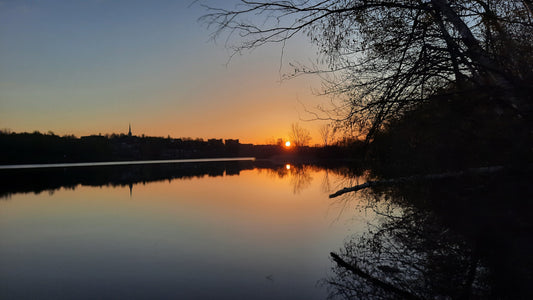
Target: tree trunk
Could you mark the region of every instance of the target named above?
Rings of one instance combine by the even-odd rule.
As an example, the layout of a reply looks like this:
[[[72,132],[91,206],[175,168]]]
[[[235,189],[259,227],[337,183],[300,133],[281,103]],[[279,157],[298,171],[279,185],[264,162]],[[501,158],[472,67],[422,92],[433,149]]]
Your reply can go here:
[[[437,174],[417,175],[383,180],[373,181],[369,181],[363,184],[358,185],[342,189],[334,193],[329,195],[329,198],[334,198],[347,193],[352,192],[358,191],[369,187],[380,186],[384,186],[400,184],[410,182],[425,180],[435,180],[462,176],[472,174],[480,174],[498,172],[504,170],[504,166],[494,166],[490,167],[475,168],[462,171],[442,173]]]
[[[485,50],[481,47],[479,42],[470,29],[452,8],[447,0],[430,0],[435,9],[443,15],[453,26],[459,33],[461,40],[467,48],[469,57],[473,61],[475,65],[479,66],[481,72],[486,74],[491,84],[502,89],[504,93],[505,98],[504,100],[509,102],[510,106],[520,111],[521,104],[517,98],[513,95],[514,85],[510,79],[505,77],[505,73],[487,54]],[[527,0],[526,3],[531,1]]]

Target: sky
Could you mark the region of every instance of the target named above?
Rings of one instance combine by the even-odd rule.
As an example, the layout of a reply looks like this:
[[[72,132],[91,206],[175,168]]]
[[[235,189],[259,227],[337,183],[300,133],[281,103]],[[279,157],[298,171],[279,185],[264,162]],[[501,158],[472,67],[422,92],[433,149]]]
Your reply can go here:
[[[175,1],[155,0],[147,1],[125,0],[0,0],[0,128],[16,132],[51,131],[59,135],[72,134],[79,136],[92,134],[127,133],[130,122],[134,135],[204,138],[239,138],[241,142],[261,144],[273,139],[287,138],[291,124],[297,122],[310,131],[313,137],[312,143],[319,143],[318,127],[322,123],[304,121],[313,118],[305,111],[328,99],[315,95],[321,84],[316,77],[304,77],[281,81],[282,75],[290,71],[289,62],[306,62],[314,59],[317,50],[303,37],[297,37],[286,44],[282,55],[282,45],[275,44],[231,57],[232,52],[224,44],[224,40],[212,41],[211,36],[212,30],[197,20],[207,11],[190,0]],[[224,5],[230,5],[231,1],[223,1]]]

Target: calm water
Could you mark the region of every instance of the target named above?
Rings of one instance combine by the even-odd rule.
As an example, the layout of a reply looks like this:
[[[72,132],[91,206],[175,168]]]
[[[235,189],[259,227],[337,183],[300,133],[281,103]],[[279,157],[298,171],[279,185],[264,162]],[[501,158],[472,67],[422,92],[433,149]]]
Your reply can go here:
[[[133,165],[161,164],[180,163],[218,162],[239,161],[253,161],[256,159],[253,157],[239,157],[237,158],[215,158],[183,159],[159,160],[130,161],[95,162],[77,163],[63,163],[41,164],[26,164],[4,165],[0,165],[0,170],[21,169],[53,168],[78,167],[112,166]]]
[[[64,298],[87,299],[324,299],[327,295],[326,287],[316,283],[331,275],[332,263],[328,254],[341,248],[348,237],[362,231],[373,216],[369,211],[354,209],[358,201],[345,202],[328,199],[327,194],[350,183],[334,172],[314,168],[285,165],[274,167],[259,167],[234,163],[214,164],[161,165],[156,169],[140,166],[116,166],[46,170],[3,170],[1,174],[4,184],[0,196],[0,299],[57,299]]]

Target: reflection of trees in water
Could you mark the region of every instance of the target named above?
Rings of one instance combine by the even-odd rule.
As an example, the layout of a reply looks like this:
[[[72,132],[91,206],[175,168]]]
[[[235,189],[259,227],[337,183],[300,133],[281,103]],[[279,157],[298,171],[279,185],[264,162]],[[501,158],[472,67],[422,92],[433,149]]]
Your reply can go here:
[[[334,169],[324,169],[324,176],[322,180],[321,188],[323,192],[328,193],[344,188],[344,187],[356,185],[360,184],[363,179],[364,181],[367,175],[363,172],[350,172],[350,169],[346,168],[338,168]]]
[[[67,189],[74,189],[80,185],[91,186],[129,186],[143,183],[160,181],[185,180],[195,178],[239,175],[241,170],[249,170],[255,168],[251,161],[229,161],[227,162],[209,162],[195,163],[131,165],[103,166],[59,168],[25,169],[1,170],[0,177],[0,198],[9,198],[12,194],[32,192],[38,194],[44,191],[51,193],[62,188]]]
[[[290,183],[293,188],[293,193],[298,194],[307,188],[311,185],[313,179],[310,172],[316,172],[322,169],[317,167],[309,165],[295,165],[287,164],[276,168],[266,169],[268,173],[280,179],[284,178],[288,178]]]
[[[329,193],[331,190],[331,181],[329,177],[329,170],[325,170],[324,173],[323,180],[322,178],[321,190],[326,193]]]
[[[475,178],[462,182],[451,180],[420,186],[412,186],[391,190],[374,191],[364,194],[367,203],[379,217],[376,224],[370,224],[366,233],[347,242],[338,255],[332,254],[334,261],[333,275],[325,281],[332,297],[368,299],[439,298],[447,299],[468,298],[528,298],[533,295],[531,286],[533,261],[531,254],[533,242],[531,235],[531,203],[531,190],[526,183],[528,178],[505,178],[492,176],[488,178]]]
[[[300,193],[311,185],[313,179],[310,173],[311,167],[307,165],[304,165],[296,167],[290,168],[290,182],[293,188],[293,193],[298,194]]]
[[[282,179],[289,175],[289,169],[288,169],[284,166],[278,166],[274,168],[259,168],[256,170],[260,173],[261,173],[265,170],[266,174],[271,176],[272,177]]]
[[[369,175],[368,172],[358,170],[354,171],[347,168],[345,169],[338,169],[333,172],[335,176],[331,180],[327,172],[323,181],[322,188],[324,192],[331,194],[332,192],[340,190],[344,188],[358,185],[366,182]],[[349,193],[333,199],[332,205],[338,207],[338,217],[334,220],[338,220],[343,215],[352,213],[350,209],[354,208],[362,210],[366,207],[361,206],[361,203],[354,203],[354,199]],[[327,181],[327,186],[324,182]]]
[[[61,189],[76,189],[79,185],[90,186],[126,186],[159,181],[186,180],[195,178],[239,175],[241,171],[254,169],[260,172],[264,171],[275,178],[284,178],[288,177],[295,193],[299,193],[310,186],[312,181],[311,173],[325,170],[338,175],[343,175],[347,173],[348,168],[335,166],[301,165],[279,165],[264,161],[250,161],[230,162],[210,162],[170,164],[107,166],[98,166],[74,168],[55,168],[0,170],[0,199],[8,199],[12,194],[33,192],[37,194],[46,191],[52,192]]]
[[[349,186],[359,182],[362,175],[362,170],[356,170],[346,167],[317,165],[309,164],[287,164],[276,168],[265,169],[271,176],[279,178],[288,178],[293,189],[293,194],[298,194],[311,186],[313,179],[312,174],[315,173],[323,172],[324,175],[322,179],[321,187],[322,191],[327,192],[338,189],[345,186]]]
[[[366,181],[370,174],[367,170],[343,167],[329,169],[327,168],[324,169],[324,175],[321,186],[323,191],[329,193],[339,190],[343,188],[358,185]],[[330,174],[334,175],[333,178],[330,178]]]
[[[369,231],[364,235],[347,243],[341,254],[342,259],[358,271],[351,270],[337,265],[334,278],[330,279],[332,294],[340,295],[347,299],[360,298],[424,298],[445,297],[460,298],[472,295],[482,295],[486,293],[486,287],[480,284],[484,272],[472,247],[457,237],[449,230],[444,229],[434,216],[429,213],[410,208],[404,209],[381,206],[375,212],[381,216],[381,223],[370,227]]]

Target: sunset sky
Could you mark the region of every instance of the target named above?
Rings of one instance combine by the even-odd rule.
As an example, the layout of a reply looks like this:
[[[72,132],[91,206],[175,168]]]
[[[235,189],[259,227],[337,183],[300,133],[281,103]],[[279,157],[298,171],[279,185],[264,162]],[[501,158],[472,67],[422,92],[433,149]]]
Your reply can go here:
[[[38,130],[42,132],[52,131],[61,135],[67,134],[82,135],[104,133],[126,133],[130,122],[134,133],[139,135],[205,138],[239,138],[241,142],[264,143],[268,140],[287,136],[291,123],[296,122],[309,129],[313,136],[312,144],[320,142],[318,136],[319,122],[304,122],[299,119],[311,119],[304,111],[327,99],[315,96],[313,90],[321,88],[317,78],[306,77],[280,82],[281,76],[290,70],[289,62],[307,62],[314,59],[316,51],[302,36],[287,44],[281,61],[282,45],[272,45],[235,57],[227,64],[232,51],[225,47],[223,39],[217,42],[209,39],[212,30],[197,21],[206,11],[197,4],[190,6],[192,0],[175,1],[89,0],[81,1],[59,0],[36,1],[0,0],[0,128],[18,132]],[[211,1],[220,5],[222,1]]]

